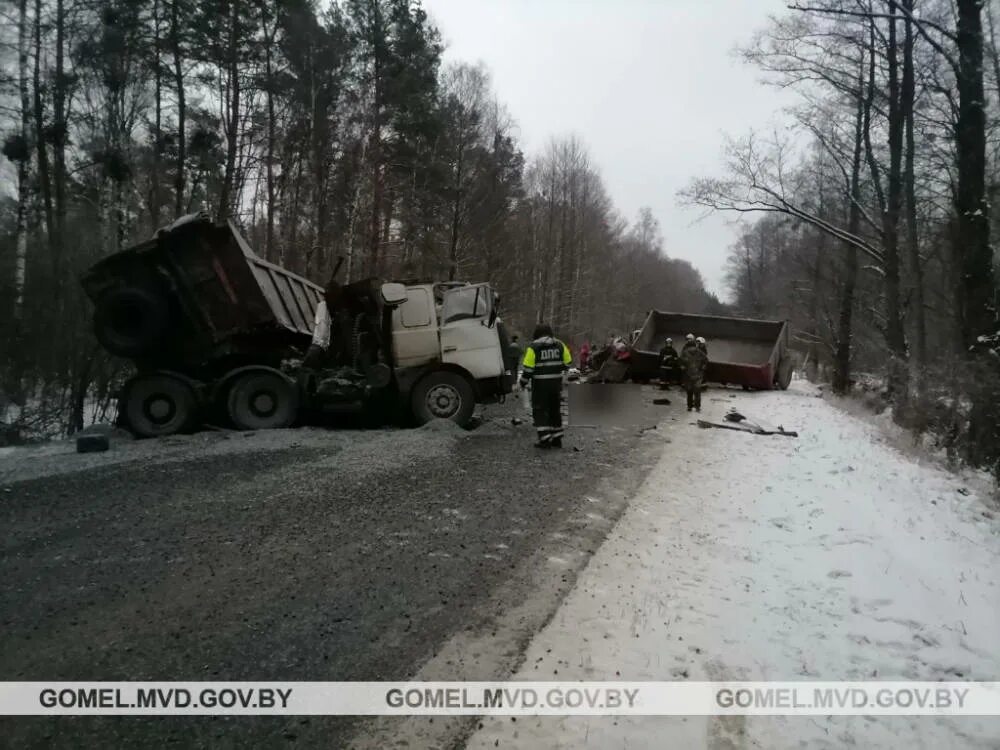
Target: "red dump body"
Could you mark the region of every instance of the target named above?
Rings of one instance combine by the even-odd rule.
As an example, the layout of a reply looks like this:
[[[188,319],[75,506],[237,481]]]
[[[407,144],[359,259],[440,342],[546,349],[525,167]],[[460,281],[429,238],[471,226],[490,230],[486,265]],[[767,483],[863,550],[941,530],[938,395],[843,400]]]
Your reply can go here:
[[[639,336],[633,344],[630,376],[634,379],[653,379],[659,375],[659,351],[668,337],[673,339],[674,348],[680,352],[688,333],[703,337],[707,340],[709,359],[706,381],[738,385],[756,389],[787,388],[791,375],[791,360],[788,354],[789,329],[786,322],[665,312],[653,310],[649,314]]]

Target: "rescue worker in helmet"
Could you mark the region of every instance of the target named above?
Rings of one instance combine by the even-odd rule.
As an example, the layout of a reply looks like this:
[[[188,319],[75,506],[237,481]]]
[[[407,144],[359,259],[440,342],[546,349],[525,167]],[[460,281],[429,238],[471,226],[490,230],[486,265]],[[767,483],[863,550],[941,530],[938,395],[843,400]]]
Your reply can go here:
[[[568,347],[560,340],[554,337],[551,327],[545,324],[540,324],[534,329],[533,340],[526,350],[522,364],[520,382],[522,389],[531,383],[531,400],[533,420],[537,433],[536,447],[543,449],[561,448],[563,434],[561,406],[563,375],[572,363],[572,356]]]
[[[684,386],[687,396],[687,411],[694,409],[700,413],[701,407],[701,395],[703,381],[708,362],[708,357],[706,352],[694,338],[692,334],[688,334],[687,340],[680,356],[683,366],[683,378]]]
[[[667,338],[659,353],[660,361],[659,365],[660,369],[661,380],[665,389],[670,383],[679,381],[680,369],[680,360],[671,338]]]

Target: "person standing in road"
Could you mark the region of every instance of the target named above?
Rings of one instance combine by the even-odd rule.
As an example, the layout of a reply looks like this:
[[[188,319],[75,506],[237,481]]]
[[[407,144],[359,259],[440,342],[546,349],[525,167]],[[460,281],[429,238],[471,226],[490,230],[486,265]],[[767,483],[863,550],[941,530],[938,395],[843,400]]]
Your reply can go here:
[[[517,377],[518,368],[521,361],[523,352],[520,344],[518,335],[512,335],[510,343],[508,347],[507,357],[506,361],[512,362],[513,375]]]
[[[661,378],[664,389],[672,382],[677,382],[680,368],[680,360],[671,338],[667,338],[659,353],[660,359],[660,370]]]
[[[553,335],[551,327],[545,324],[540,324],[534,329],[533,340],[526,350],[523,361],[520,382],[523,389],[531,382],[531,399],[533,419],[538,439],[535,446],[542,449],[561,448],[563,435],[561,405],[563,375],[572,362],[572,356],[568,347]]]
[[[691,412],[692,408],[700,413],[702,385],[708,361],[707,354],[689,333],[689,340],[685,345],[680,356],[683,367],[683,374],[684,386],[687,396],[687,410]]]
[[[705,353],[707,359],[708,354],[706,338],[700,336],[696,338],[696,343],[701,350]]]
[[[583,372],[587,370],[590,362],[591,347],[589,341],[585,340],[580,349],[579,360],[580,371]]]

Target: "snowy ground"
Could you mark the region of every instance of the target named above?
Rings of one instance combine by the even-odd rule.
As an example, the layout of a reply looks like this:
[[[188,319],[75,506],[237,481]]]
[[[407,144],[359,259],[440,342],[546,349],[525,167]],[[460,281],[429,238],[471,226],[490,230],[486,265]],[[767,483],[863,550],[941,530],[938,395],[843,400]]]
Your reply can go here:
[[[533,639],[515,679],[538,680],[1000,680],[1000,524],[978,485],[899,451],[876,423],[849,415],[797,383],[789,392],[751,394],[709,391],[701,417],[717,421],[730,405],[800,432],[798,439],[698,429],[687,413],[671,408],[658,433],[666,442],[661,460],[548,626]],[[1000,720],[975,718],[759,717],[576,717],[504,718],[486,718],[467,747],[662,748],[713,747],[1000,747]]]

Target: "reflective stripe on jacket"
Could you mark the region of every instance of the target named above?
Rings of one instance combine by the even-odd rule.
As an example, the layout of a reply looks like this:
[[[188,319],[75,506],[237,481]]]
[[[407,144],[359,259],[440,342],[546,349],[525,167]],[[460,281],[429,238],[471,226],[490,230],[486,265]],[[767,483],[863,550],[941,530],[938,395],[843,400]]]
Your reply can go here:
[[[572,362],[572,356],[567,346],[562,342],[552,337],[545,337],[533,341],[526,350],[522,364],[522,379],[551,379],[560,378]]]

